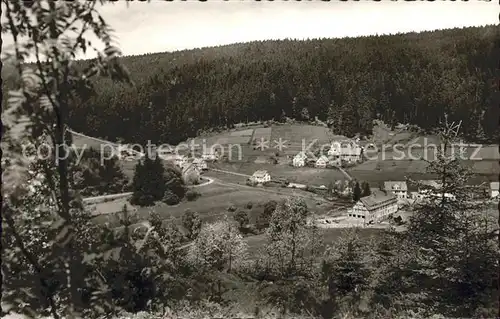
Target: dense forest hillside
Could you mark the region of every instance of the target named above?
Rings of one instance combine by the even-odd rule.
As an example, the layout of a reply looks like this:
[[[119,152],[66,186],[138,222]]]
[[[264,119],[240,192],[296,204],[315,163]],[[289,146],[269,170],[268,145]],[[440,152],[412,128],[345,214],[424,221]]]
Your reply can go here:
[[[122,58],[136,83],[134,88],[99,78],[95,86],[97,94],[88,100],[76,102],[71,108],[69,125],[77,131],[113,140],[120,138],[128,142],[177,143],[203,130],[215,127],[226,127],[239,122],[278,119],[286,116],[305,120],[316,116],[322,120],[328,120],[335,132],[347,135],[370,132],[373,118],[381,119],[388,123],[411,123],[426,129],[433,129],[446,111],[454,119],[463,120],[464,134],[474,141],[496,141],[499,114],[498,107],[493,101],[495,71],[499,60],[494,49],[500,35],[498,25],[386,36],[332,39],[264,41],[168,53],[157,53]]]

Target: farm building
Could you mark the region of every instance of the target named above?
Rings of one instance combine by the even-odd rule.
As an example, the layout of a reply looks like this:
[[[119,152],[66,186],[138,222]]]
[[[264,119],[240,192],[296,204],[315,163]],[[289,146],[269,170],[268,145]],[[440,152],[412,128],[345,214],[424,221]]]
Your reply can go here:
[[[326,156],[322,156],[318,158],[315,163],[315,167],[320,168],[325,168],[329,162],[329,160]]]
[[[260,184],[262,184],[271,181],[271,179],[270,175],[267,171],[263,170],[259,170],[255,172],[254,173],[250,178],[250,181]]]
[[[294,157],[292,161],[292,165],[295,167],[304,167],[307,157],[304,152],[301,152],[294,156]]]
[[[200,171],[197,166],[192,163],[191,164],[184,165],[186,166],[182,169],[182,177],[186,185],[194,185],[199,184],[200,178]]]
[[[194,158],[192,164],[196,166],[200,171],[207,170],[208,168],[206,161],[200,158]]]
[[[329,157],[329,162],[327,163],[331,166],[341,166],[341,161],[339,157],[335,156],[331,157]]]
[[[439,191],[441,188],[442,183],[440,181],[434,180],[426,180],[422,181],[419,182],[423,186],[418,187],[418,195],[415,199],[439,198],[443,195],[439,193]],[[455,195],[446,193],[444,195],[447,198],[451,199],[455,199]]]
[[[399,199],[404,199],[408,198],[408,189],[406,181],[385,181],[383,185],[382,190],[387,193],[389,194],[389,193],[394,195]]]
[[[211,148],[210,149],[206,149],[204,150],[202,155],[202,159],[206,161],[214,161],[218,160],[220,155],[218,151]]]
[[[336,141],[332,143],[328,152],[328,156],[340,156],[341,154],[341,144],[338,142]]]
[[[499,195],[499,182],[491,182],[490,185],[490,197],[493,198],[497,198]]]
[[[340,158],[340,159],[349,163],[355,163],[361,159],[362,148],[356,142],[348,140],[350,141],[334,142],[332,143],[328,152],[328,156],[334,159]]]
[[[363,197],[348,211],[348,216],[351,217],[364,219],[365,224],[371,223],[375,223],[379,222],[397,212],[398,208],[397,198],[391,194],[387,195],[383,193],[376,192],[369,196]]]
[[[175,155],[173,158],[173,160],[174,164],[182,169],[183,168],[188,164],[187,158],[185,156],[179,155]]]
[[[340,156],[342,160],[347,162],[350,163],[354,163],[360,160],[361,158],[361,148],[357,143],[353,142],[348,142],[344,144],[343,144],[341,148],[341,152]]]

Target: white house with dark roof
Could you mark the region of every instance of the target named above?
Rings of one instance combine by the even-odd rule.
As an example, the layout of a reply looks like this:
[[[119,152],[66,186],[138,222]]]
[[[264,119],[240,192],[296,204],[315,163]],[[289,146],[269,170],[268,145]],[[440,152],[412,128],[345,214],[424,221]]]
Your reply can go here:
[[[348,212],[348,217],[363,219],[365,224],[373,223],[377,223],[387,218],[392,215],[398,211],[398,204],[396,196],[392,194],[387,195],[381,192],[376,192],[368,196],[362,197]]]
[[[489,194],[491,198],[498,198],[499,196],[499,182],[490,182],[490,190]]]
[[[406,181],[385,181],[383,185],[383,191],[389,194],[389,193],[394,195],[399,199],[407,199],[408,197],[408,189]]]
[[[305,166],[307,157],[305,153],[304,152],[300,152],[293,157],[292,161],[292,165],[295,167],[303,167]]]
[[[315,163],[315,167],[320,168],[326,168],[327,164],[328,166],[329,161],[328,157],[327,157],[323,155],[318,158]]]
[[[331,143],[330,148],[327,154],[332,159],[340,159],[346,162],[350,163],[354,163],[360,160],[361,158],[362,149],[357,142],[350,140],[345,140],[343,141],[335,141]]]
[[[335,141],[331,143],[330,148],[328,151],[328,156],[335,157],[339,157],[341,154],[341,143],[337,141]]]
[[[257,170],[259,171],[255,171],[253,175],[249,178],[250,180],[251,181],[255,183],[261,184],[272,181],[271,180],[271,177],[269,173],[267,171],[263,170]]]
[[[190,163],[183,166],[182,171],[182,177],[184,181],[187,185],[195,185],[199,183],[200,179],[200,171],[197,166],[192,163]]]
[[[218,151],[213,149],[214,148],[212,148],[204,149],[201,158],[206,161],[214,161],[218,160],[220,156]]]

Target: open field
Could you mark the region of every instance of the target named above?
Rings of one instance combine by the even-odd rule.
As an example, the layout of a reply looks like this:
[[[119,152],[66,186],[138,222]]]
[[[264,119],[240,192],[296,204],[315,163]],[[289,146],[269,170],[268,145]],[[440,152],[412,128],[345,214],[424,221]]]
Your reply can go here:
[[[296,168],[286,164],[277,164],[277,165],[266,163],[261,164],[255,163],[215,163],[214,168],[230,171],[248,175],[252,175],[257,170],[266,170],[270,173],[272,180],[287,179],[299,183],[303,183],[317,185],[328,185],[329,182],[339,180],[343,180],[347,178],[339,170],[333,169],[323,169],[311,167],[304,167]],[[246,180],[242,177],[237,179],[240,180]],[[211,172],[207,174],[213,174]]]
[[[184,201],[177,205],[171,206],[161,203],[153,207],[133,207],[128,204],[126,199],[120,199],[100,204],[94,205],[97,214],[102,214],[94,219],[98,222],[116,222],[116,217],[114,213],[119,212],[126,203],[131,210],[135,210],[139,220],[143,220],[147,218],[152,210],[153,210],[165,218],[169,217],[179,218],[188,209],[198,212],[204,221],[209,221],[219,218],[226,214],[233,215],[227,211],[230,206],[234,206],[237,209],[246,209],[247,204],[251,202],[255,205],[273,200],[279,201],[299,193],[306,194],[306,202],[311,210],[324,213],[332,208],[333,204],[327,204],[319,205],[310,193],[287,189],[270,189],[269,191],[264,188],[259,189],[255,189],[251,187],[243,187],[240,189],[232,185],[224,185],[214,182],[214,183],[198,189],[201,195],[196,201]]]
[[[321,126],[305,125],[293,124],[291,125],[284,125],[280,126],[272,127],[271,140],[277,140],[280,138],[288,141],[294,144],[302,145],[302,140],[304,140],[308,143],[313,140],[317,139],[319,143],[327,143],[331,141],[334,137],[334,136],[329,129]]]

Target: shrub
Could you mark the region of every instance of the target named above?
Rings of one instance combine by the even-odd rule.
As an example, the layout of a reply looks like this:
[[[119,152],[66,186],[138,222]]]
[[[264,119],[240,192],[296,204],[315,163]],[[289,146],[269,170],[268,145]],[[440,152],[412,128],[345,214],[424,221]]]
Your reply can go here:
[[[236,211],[236,207],[234,205],[230,205],[232,206],[229,206],[227,210],[229,211],[227,212],[235,212]]]
[[[187,234],[188,239],[192,239],[191,240],[195,239],[198,235],[202,225],[201,219],[199,217],[197,213],[190,210],[186,210],[183,215],[182,218],[182,224],[188,233]]]
[[[188,190],[186,193],[186,199],[189,201],[193,201],[200,197],[201,195],[200,193],[194,190]]]
[[[249,217],[246,211],[240,210],[234,215],[234,219],[238,224],[240,229],[249,224]]]
[[[168,205],[175,205],[179,203],[180,202],[180,198],[170,190],[167,190],[165,193],[162,201]]]

